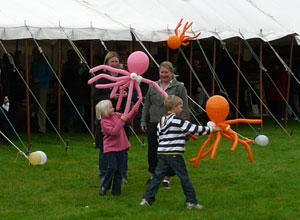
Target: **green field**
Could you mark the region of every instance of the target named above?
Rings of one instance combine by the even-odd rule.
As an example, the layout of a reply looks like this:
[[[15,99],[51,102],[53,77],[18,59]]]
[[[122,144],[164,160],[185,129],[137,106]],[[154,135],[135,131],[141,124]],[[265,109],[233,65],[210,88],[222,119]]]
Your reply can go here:
[[[18,151],[11,144],[0,145],[0,220],[17,219],[36,219],[40,220],[65,219],[74,220],[91,219],[130,219],[151,219],[155,220],[178,219],[227,219],[275,219],[300,219],[300,180],[299,176],[300,162],[300,134],[299,123],[289,121],[288,131],[295,127],[293,136],[289,137],[276,125],[272,123],[266,124],[262,133],[267,135],[271,141],[267,147],[261,147],[255,144],[251,145],[254,157],[254,162],[250,164],[245,147],[240,144],[235,152],[230,151],[231,143],[222,138],[215,160],[211,161],[208,156],[201,161],[198,168],[193,167],[187,160],[196,155],[201,145],[207,137],[200,137],[197,142],[190,140],[187,145],[185,157],[190,176],[196,190],[199,203],[206,207],[202,210],[188,210],[184,207],[185,199],[178,177],[172,177],[171,182],[171,189],[160,188],[156,198],[156,201],[152,207],[140,207],[139,204],[147,186],[145,184],[150,175],[147,170],[147,146],[143,149],[134,136],[130,137],[132,146],[129,152],[129,162],[128,183],[122,185],[122,196],[113,198],[108,191],[107,196],[99,197],[99,191],[98,150],[95,149],[91,137],[86,133],[65,133],[62,138],[71,140],[69,151],[65,152],[64,146],[57,138],[55,132],[42,136],[33,133],[31,151],[43,150],[48,156],[47,164],[39,166],[30,166],[24,156],[19,155],[16,161]],[[254,138],[255,134],[247,125],[239,126],[239,133],[249,138]],[[17,139],[13,139],[14,143],[23,150]],[[26,140],[26,134],[21,134],[23,141]],[[146,138],[141,135],[141,139]]]

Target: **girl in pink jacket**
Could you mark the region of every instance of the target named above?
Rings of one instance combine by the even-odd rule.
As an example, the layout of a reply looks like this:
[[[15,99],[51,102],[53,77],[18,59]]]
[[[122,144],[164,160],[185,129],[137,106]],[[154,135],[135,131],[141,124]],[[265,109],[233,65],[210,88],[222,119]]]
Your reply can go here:
[[[113,196],[117,196],[121,195],[121,187],[124,156],[125,156],[125,151],[130,148],[130,144],[127,137],[124,129],[124,125],[134,117],[134,115],[129,118],[126,116],[114,111],[114,109],[110,100],[101,100],[96,106],[96,114],[99,121],[101,119],[102,132],[104,136],[104,152],[106,159],[108,163],[108,169],[104,178],[102,185],[100,189],[100,195],[106,195],[106,191],[110,189],[112,184],[112,190],[111,192]]]

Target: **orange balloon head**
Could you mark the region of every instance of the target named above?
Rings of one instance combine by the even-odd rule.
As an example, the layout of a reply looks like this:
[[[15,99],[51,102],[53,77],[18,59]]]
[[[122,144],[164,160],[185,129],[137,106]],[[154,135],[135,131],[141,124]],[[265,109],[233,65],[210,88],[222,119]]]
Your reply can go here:
[[[179,37],[175,36],[170,36],[167,42],[167,43],[169,47],[169,48],[174,49],[178,49],[181,45],[181,41]]]
[[[215,95],[211,97],[210,97],[207,102],[206,105],[206,112],[211,121],[212,121],[217,124],[223,122],[227,117],[230,111],[229,104],[225,98],[219,95]]]

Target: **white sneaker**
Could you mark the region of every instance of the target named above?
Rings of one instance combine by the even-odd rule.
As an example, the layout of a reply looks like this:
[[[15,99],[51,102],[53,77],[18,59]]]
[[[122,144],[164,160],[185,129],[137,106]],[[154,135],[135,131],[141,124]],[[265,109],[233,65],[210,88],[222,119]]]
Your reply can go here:
[[[127,178],[123,177],[122,179],[122,183],[128,183],[128,182]]]
[[[151,206],[147,200],[143,198],[140,204],[140,206]]]
[[[191,203],[189,202],[186,203],[186,208],[189,209],[196,209],[201,210],[205,207],[203,205]]]
[[[168,179],[163,179],[162,183],[164,188],[170,189],[170,180]]]
[[[196,209],[201,210],[205,207],[203,205],[197,204],[193,207]]]

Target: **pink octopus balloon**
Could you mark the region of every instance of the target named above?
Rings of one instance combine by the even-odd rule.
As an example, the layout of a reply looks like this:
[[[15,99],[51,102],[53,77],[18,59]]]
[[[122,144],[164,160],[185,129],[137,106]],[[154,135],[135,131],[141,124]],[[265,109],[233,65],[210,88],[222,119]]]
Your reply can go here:
[[[100,79],[105,78],[115,82],[113,83],[96,85],[95,87],[99,89],[109,88],[113,88],[109,98],[114,98],[118,90],[120,87],[120,93],[117,104],[116,109],[119,110],[123,99],[124,94],[124,90],[129,86],[128,96],[124,113],[125,116],[131,117],[134,113],[139,107],[142,102],[143,96],[139,84],[142,82],[150,84],[156,88],[160,92],[161,92],[164,97],[168,96],[166,92],[158,86],[158,84],[151,80],[146,79],[141,76],[145,73],[149,66],[149,58],[145,53],[140,51],[136,51],[129,56],[127,61],[129,72],[125,70],[121,69],[114,68],[106,65],[101,65],[90,69],[90,73],[93,73],[103,69],[107,70],[111,72],[116,72],[125,75],[120,77],[114,77],[107,74],[100,74],[91,78],[88,82],[89,85]],[[135,87],[137,91],[139,99],[135,105],[134,105],[130,111],[130,105],[132,98],[133,87]]]

